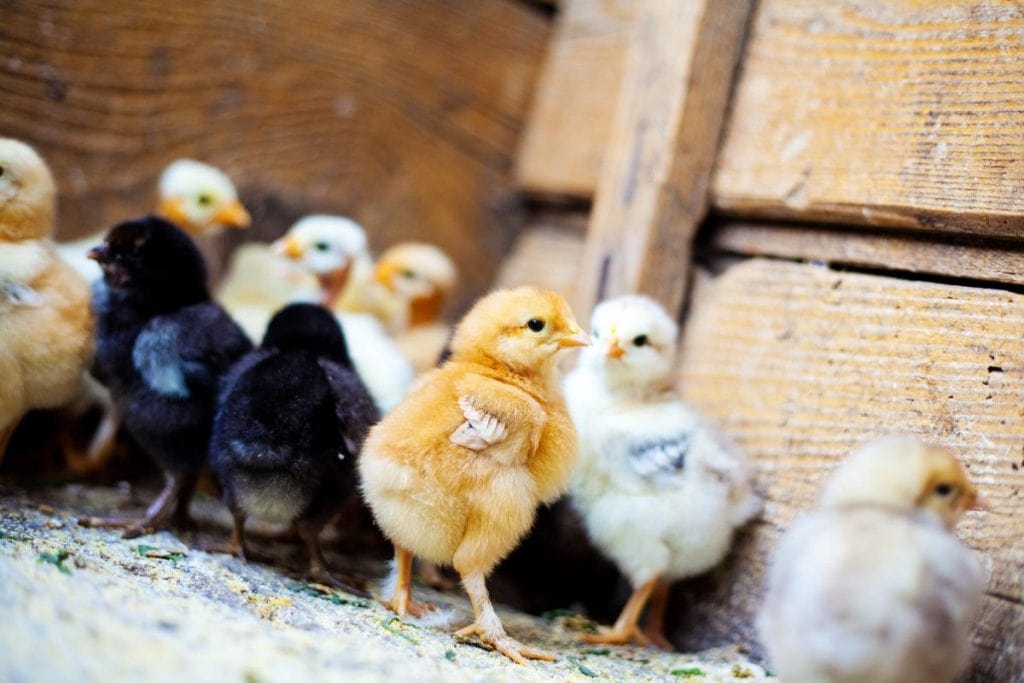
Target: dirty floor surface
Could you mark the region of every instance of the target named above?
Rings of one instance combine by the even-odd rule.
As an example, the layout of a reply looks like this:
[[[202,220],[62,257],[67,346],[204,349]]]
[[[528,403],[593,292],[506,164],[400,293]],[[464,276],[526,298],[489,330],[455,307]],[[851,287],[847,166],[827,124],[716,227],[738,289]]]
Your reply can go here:
[[[544,619],[502,610],[501,614],[513,638],[557,653],[559,661],[521,666],[473,644],[456,642],[449,632],[470,621],[471,611],[463,595],[434,593],[417,586],[417,594],[454,612],[451,626],[440,628],[401,622],[376,602],[322,589],[301,580],[302,555],[294,547],[271,565],[196,550],[196,545],[226,539],[227,518],[211,499],[197,504],[202,532],[175,534],[163,532],[125,542],[116,532],[78,527],[75,516],[141,510],[141,499],[127,489],[71,485],[28,490],[0,485],[0,681],[208,681],[248,683],[282,681],[588,681],[592,679],[657,681],[723,681],[764,679],[764,671],[730,648],[692,655],[629,647],[596,648],[578,643],[579,632],[594,626],[581,617],[561,614]],[[343,569],[376,579],[387,571],[383,562]],[[328,559],[340,566],[345,558],[331,552]],[[281,544],[255,543],[258,552]]]

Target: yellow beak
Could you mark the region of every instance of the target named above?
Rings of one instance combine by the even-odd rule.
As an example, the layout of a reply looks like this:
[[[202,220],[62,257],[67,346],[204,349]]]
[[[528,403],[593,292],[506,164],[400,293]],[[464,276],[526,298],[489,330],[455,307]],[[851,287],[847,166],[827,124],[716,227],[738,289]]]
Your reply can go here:
[[[562,337],[558,341],[559,346],[567,348],[587,346],[590,345],[591,341],[588,335],[584,332],[577,329]]]
[[[279,239],[274,242],[271,247],[273,252],[280,256],[285,256],[294,260],[300,260],[304,255],[304,249],[297,239],[293,236],[287,236]]]
[[[376,267],[374,271],[374,277],[376,281],[391,291],[395,292],[394,279],[395,273],[397,269],[393,263],[389,262],[381,262]]]
[[[606,357],[614,359],[620,359],[625,353],[623,348],[619,344],[618,339],[612,339],[611,344],[606,352]]]
[[[237,199],[230,202],[223,207],[214,215],[212,220],[217,224],[225,227],[243,229],[248,228],[251,224],[251,216],[242,203]]]

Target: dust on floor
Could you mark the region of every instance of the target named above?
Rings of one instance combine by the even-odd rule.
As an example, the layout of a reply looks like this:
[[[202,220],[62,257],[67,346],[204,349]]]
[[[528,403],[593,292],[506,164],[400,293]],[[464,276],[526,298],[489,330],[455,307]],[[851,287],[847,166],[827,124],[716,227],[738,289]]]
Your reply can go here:
[[[36,489],[0,488],[0,680],[11,682],[48,681],[237,681],[241,683],[306,680],[329,681],[588,681],[592,679],[655,681],[724,681],[765,679],[765,672],[730,647],[693,655],[630,647],[591,647],[578,642],[579,633],[594,626],[582,617],[561,614],[545,619],[505,610],[500,613],[512,637],[558,654],[558,662],[520,666],[479,646],[455,641],[447,628],[416,626],[397,618],[376,602],[316,587],[301,579],[302,556],[283,557],[272,566],[194,549],[206,540],[223,540],[226,530],[180,535],[164,532],[128,541],[111,531],[78,527],[75,516],[138,508],[130,490],[74,485]],[[417,586],[417,594],[453,612],[455,625],[469,623],[472,613],[463,595],[439,593]],[[344,567],[377,578],[387,571],[383,562]],[[215,511],[207,518],[227,524]],[[345,559],[332,554],[329,559],[341,564]]]

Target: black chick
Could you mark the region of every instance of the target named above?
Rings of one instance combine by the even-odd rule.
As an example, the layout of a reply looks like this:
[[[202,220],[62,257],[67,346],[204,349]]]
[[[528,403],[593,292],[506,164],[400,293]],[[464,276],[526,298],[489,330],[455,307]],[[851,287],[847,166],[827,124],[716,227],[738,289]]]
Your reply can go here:
[[[247,516],[293,525],[309,552],[309,572],[311,579],[357,593],[363,592],[333,577],[327,569],[317,535],[356,490],[355,460],[369,429],[379,418],[373,399],[354,370],[341,329],[333,315],[318,305],[292,304],[279,311],[270,322],[260,347],[246,356],[227,376],[218,406],[210,449],[210,461],[235,521],[230,550],[245,558],[244,527]]]
[[[205,263],[194,243],[184,232],[161,218],[151,216],[121,223],[110,230],[103,243],[89,253],[103,270],[103,281],[95,286],[93,304],[97,317],[97,346],[92,374],[110,390],[125,429],[162,470],[167,483],[142,520],[101,518],[81,520],[87,526],[126,526],[126,539],[166,527],[174,510],[176,522],[188,522],[188,506],[200,468],[206,460],[220,380],[252,346],[245,334],[209,296]]]

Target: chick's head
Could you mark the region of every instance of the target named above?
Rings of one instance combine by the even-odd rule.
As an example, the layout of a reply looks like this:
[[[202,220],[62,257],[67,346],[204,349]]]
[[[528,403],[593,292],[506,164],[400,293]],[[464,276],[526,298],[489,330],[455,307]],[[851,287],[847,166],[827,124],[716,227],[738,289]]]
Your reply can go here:
[[[55,185],[48,166],[32,147],[17,140],[0,137],[0,240],[15,241],[44,238],[52,234],[55,206]]]
[[[676,354],[677,325],[659,304],[650,298],[639,296],[622,296],[602,302],[593,311],[591,325],[592,346],[581,353],[580,364],[603,376],[610,386],[646,386],[670,381]]]
[[[451,343],[453,360],[475,360],[486,363],[497,363],[511,369],[515,372],[527,374],[542,371],[550,367],[557,352],[563,349],[590,344],[587,335],[581,331],[566,301],[555,292],[529,287],[496,291],[479,300],[460,322]]]
[[[251,216],[238,198],[236,187],[224,172],[210,165],[190,159],[179,159],[168,165],[161,175],[158,187],[159,196],[158,213],[169,219],[190,234],[196,236],[226,228],[247,228],[251,223]]]
[[[148,216],[118,224],[109,231],[102,244],[89,252],[89,257],[100,265],[105,282],[109,288],[132,294],[134,298],[146,300],[156,307],[166,304],[181,306],[207,299],[206,279],[207,275],[203,257],[188,235],[166,220],[156,216]]]
[[[450,258],[439,247],[423,243],[409,242],[395,245],[384,252],[378,259],[374,274],[376,280],[409,307],[411,325],[424,324],[435,321],[440,315],[445,296],[454,287],[456,280],[456,268]]]
[[[367,240],[365,230],[355,221],[341,216],[311,215],[298,220],[286,234],[271,246],[276,254],[286,257],[315,275],[322,276],[341,272],[346,273],[358,259],[366,254]]]
[[[915,436],[901,435],[881,438],[862,447],[851,455],[837,470],[826,487],[822,502],[827,507],[862,504],[877,504],[922,513],[932,517],[951,530],[966,510],[985,509],[986,503],[969,479],[964,468],[951,451],[945,448],[927,444]]]
[[[281,350],[302,350],[309,351],[328,358],[346,366],[351,365],[346,343],[342,330],[336,318],[322,306],[305,303],[295,303],[285,307],[275,314],[269,323],[262,342],[263,348],[273,348]]]

